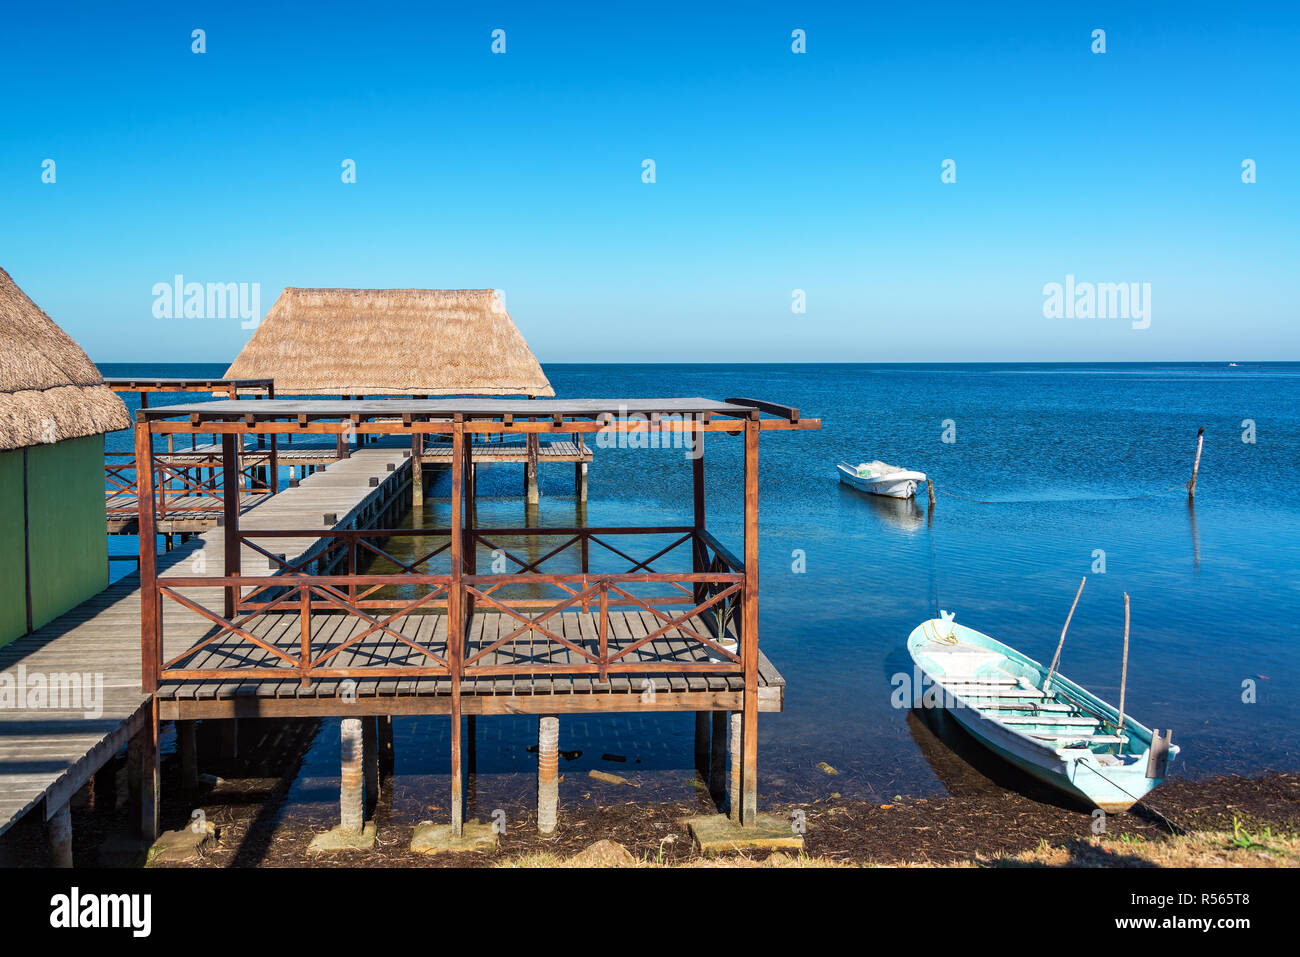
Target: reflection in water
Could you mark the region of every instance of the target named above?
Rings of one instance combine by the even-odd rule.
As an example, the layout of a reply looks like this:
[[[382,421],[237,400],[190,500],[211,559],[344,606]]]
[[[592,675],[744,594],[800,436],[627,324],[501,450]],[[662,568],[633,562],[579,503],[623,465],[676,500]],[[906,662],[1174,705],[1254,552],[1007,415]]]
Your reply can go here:
[[[948,794],[958,797],[1014,791],[1039,801],[1073,809],[1084,807],[1083,802],[1073,801],[1070,797],[1029,775],[984,747],[944,710],[921,708],[910,710],[907,717],[909,735]]]
[[[915,498],[901,499],[869,494],[841,484],[841,498],[859,503],[858,507],[868,509],[881,524],[906,533],[915,533],[925,526],[925,513]]]
[[[1187,506],[1189,524],[1193,550],[1193,564],[1195,573],[1199,573],[1200,569],[1200,549],[1195,506],[1193,501],[1189,498]]]

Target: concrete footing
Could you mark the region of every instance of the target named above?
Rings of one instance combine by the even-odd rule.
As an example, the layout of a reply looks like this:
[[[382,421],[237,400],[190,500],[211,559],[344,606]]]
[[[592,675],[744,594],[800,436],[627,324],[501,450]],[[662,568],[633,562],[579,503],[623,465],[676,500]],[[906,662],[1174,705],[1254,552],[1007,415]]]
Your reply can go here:
[[[200,857],[204,849],[216,835],[215,825],[207,821],[201,823],[192,822],[190,826],[179,830],[164,832],[149,849],[147,857],[147,864],[176,863],[192,861]]]
[[[353,850],[370,850],[374,845],[376,834],[375,822],[368,822],[359,830],[352,830],[339,826],[314,837],[308,847],[308,853],[323,853]]]
[[[702,853],[709,855],[739,850],[758,849],[803,850],[803,836],[795,831],[789,821],[772,815],[758,814],[753,825],[742,826],[724,815],[710,815],[691,818],[683,821]]]
[[[458,836],[453,834],[451,825],[420,824],[415,827],[410,847],[411,851],[423,853],[453,853],[473,851],[490,851],[495,849],[497,842],[497,834],[493,825],[471,820],[462,824],[462,833]]]

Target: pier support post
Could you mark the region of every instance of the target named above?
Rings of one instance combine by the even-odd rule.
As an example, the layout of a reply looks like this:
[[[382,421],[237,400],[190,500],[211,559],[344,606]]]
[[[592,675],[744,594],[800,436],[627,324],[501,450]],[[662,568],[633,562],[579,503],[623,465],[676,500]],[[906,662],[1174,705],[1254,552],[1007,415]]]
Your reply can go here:
[[[558,789],[558,738],[559,724],[557,715],[544,715],[539,718],[538,747],[538,780],[537,823],[540,834],[550,834],[555,831],[557,823]]]
[[[141,837],[151,842],[157,839],[159,832],[159,806],[160,774],[157,719],[155,714],[146,719],[146,725],[128,741],[128,790],[132,819],[135,828]]]
[[[413,509],[422,508],[424,502],[422,456],[423,442],[423,433],[417,433],[412,436],[411,466],[412,504]]]
[[[727,744],[727,725],[728,713],[724,711],[712,711],[711,715],[712,729],[709,775],[710,795],[719,808],[723,807],[727,791],[726,780]]]
[[[586,503],[588,495],[588,463],[579,461],[575,463],[574,467],[575,473],[575,497],[579,503]]]
[[[350,833],[360,834],[364,828],[365,788],[365,777],[363,769],[363,737],[362,718],[346,718],[341,720],[341,776],[340,799],[340,830]]]
[[[382,715],[377,718],[378,726],[379,752],[380,769],[382,774],[390,776],[394,773],[395,767],[394,732],[392,715]]]
[[[362,755],[364,776],[365,802],[367,809],[373,812],[379,797],[378,727],[378,718],[367,717],[362,720]]]
[[[695,714],[695,728],[694,751],[695,767],[703,779],[707,780],[710,764],[710,733],[711,729],[710,712],[698,710]]]
[[[742,702],[743,714],[741,741],[741,804],[737,820],[747,828],[757,824],[757,796],[758,640],[759,549],[758,534],[759,457],[760,420],[758,411],[753,411],[745,424],[744,479],[744,580],[742,593],[740,643],[745,685]]]
[[[186,790],[190,791],[197,790],[198,786],[197,738],[194,720],[177,720],[175,724],[178,746],[181,762],[181,786]]]
[[[539,452],[540,440],[537,434],[531,432],[526,434],[525,491],[525,500],[527,505],[538,505],[540,497],[539,478]]]
[[[736,823],[741,823],[742,755],[742,712],[729,712],[729,724],[730,728],[729,741],[730,762],[728,816]]]
[[[73,868],[71,813],[69,804],[65,802],[48,815],[47,825],[52,867],[59,868]]]

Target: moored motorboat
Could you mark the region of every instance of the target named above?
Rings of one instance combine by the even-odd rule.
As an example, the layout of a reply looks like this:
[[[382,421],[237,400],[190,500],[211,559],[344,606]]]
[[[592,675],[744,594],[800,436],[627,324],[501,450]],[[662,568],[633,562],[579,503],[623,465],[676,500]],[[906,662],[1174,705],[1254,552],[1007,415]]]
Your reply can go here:
[[[1070,795],[1090,802],[1108,813],[1126,810],[1161,783],[1179,747],[1170,744],[1170,732],[1152,731],[1073,682],[993,638],[957,623],[945,612],[942,618],[925,621],[908,637],[908,651],[929,688],[917,695],[913,705],[942,707],[979,742],[1024,771]]]
[[[877,495],[905,499],[913,497],[919,485],[926,482],[926,475],[921,472],[903,469],[880,461],[871,461],[854,466],[846,462],[839,462],[838,469],[840,481],[862,491]]]

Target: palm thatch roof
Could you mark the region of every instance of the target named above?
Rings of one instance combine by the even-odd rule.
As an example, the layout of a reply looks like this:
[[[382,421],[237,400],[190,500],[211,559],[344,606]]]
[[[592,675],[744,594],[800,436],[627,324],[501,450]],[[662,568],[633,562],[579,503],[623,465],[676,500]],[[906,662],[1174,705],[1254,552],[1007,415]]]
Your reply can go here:
[[[287,287],[226,373],[225,378],[274,378],[277,395],[555,395],[541,368],[495,290],[377,289],[308,289]]]
[[[0,267],[0,452],[97,434],[129,427],[132,422],[121,399],[103,383],[101,374],[82,349],[22,291],[5,270]]]

